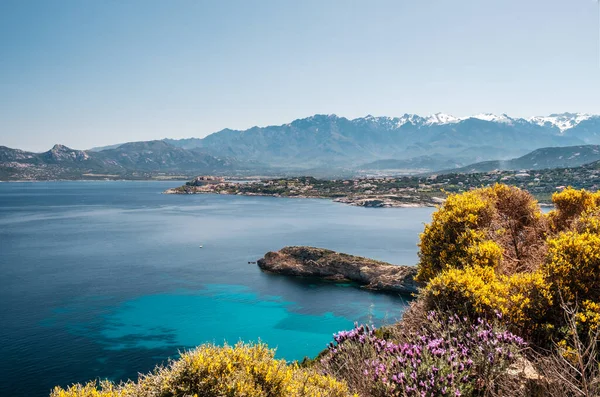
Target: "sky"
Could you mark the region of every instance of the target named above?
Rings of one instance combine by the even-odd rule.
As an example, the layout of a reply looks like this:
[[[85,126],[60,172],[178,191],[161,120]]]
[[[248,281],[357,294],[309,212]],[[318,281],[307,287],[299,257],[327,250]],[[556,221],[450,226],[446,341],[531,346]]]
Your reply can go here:
[[[487,112],[522,117],[567,112],[600,113],[600,69],[599,12],[596,0],[301,0],[161,0],[0,0],[0,145],[44,152],[57,142],[76,149],[133,141],[169,138],[203,137],[224,128],[245,129],[254,126],[278,125],[315,114],[334,114],[350,118],[366,116],[400,116],[406,113],[425,115],[440,112],[463,116]]]

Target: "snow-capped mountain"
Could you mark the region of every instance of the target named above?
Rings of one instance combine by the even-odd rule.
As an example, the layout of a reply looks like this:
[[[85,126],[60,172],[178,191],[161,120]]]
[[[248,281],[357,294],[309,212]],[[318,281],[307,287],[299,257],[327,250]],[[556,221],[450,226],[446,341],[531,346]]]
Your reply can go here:
[[[212,134],[202,139],[166,140],[170,144],[187,149],[200,148],[213,156],[234,158],[241,161],[255,161],[277,167],[307,168],[314,167],[349,167],[380,160],[409,160],[419,157],[424,163],[428,157],[438,162],[464,165],[480,161],[516,158],[539,148],[572,146],[590,144],[600,145],[600,116],[565,113],[540,117],[524,118],[486,113],[459,117],[445,113],[437,113],[426,116],[407,114],[396,117],[370,115],[353,119],[333,115],[315,115],[278,126],[254,127],[242,131],[227,129]]]
[[[575,127],[583,121],[588,120],[594,116],[588,114],[580,113],[563,113],[561,114],[552,114],[548,116],[538,116],[530,118],[529,121],[544,127],[555,127],[559,129],[561,133],[567,130]]]
[[[482,113],[470,116],[464,116],[458,117],[444,113],[437,113],[424,117],[414,114],[406,114],[400,118],[396,118],[398,121],[397,125],[400,126],[409,122],[415,125],[435,125],[454,124],[469,119],[475,119],[498,123],[513,123],[518,120],[529,122],[545,127],[556,127],[562,132],[575,127],[580,123],[596,116],[582,113],[572,113],[552,114],[548,116],[536,116],[525,119],[519,118],[513,118],[506,114],[502,114],[498,115],[490,113]]]
[[[514,122],[515,119],[512,118],[505,114],[500,115],[496,115],[489,113],[481,113],[483,114],[478,114],[470,117],[476,119],[493,122],[500,123],[510,123]]]
[[[432,115],[425,118],[425,124],[428,125],[437,125],[457,123],[457,122],[461,121],[461,119],[448,114],[442,113],[437,113]]]

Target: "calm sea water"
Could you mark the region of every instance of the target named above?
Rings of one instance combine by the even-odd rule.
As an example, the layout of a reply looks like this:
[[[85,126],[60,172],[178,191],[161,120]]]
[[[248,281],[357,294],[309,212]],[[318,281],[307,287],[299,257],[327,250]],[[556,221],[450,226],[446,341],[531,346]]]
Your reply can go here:
[[[353,207],[322,200],[286,199],[208,195],[177,196],[160,194],[166,188],[178,186],[179,182],[54,182],[46,183],[0,183],[0,392],[0,396],[47,396],[51,387],[97,378],[130,379],[177,355],[177,351],[207,342],[263,341],[277,348],[277,356],[290,360],[316,355],[330,341],[332,332],[351,328],[354,321],[381,324],[399,319],[407,303],[403,297],[365,292],[348,285],[338,285],[265,274],[251,263],[268,251],[291,245],[318,246],[400,264],[415,264],[418,234],[430,217],[432,209],[370,209]]]

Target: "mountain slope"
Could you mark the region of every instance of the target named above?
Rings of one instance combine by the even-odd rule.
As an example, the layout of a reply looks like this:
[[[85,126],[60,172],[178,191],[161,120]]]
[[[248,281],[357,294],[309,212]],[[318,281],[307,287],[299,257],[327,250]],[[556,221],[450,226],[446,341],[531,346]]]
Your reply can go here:
[[[225,129],[210,135],[203,139],[167,140],[170,144],[187,148],[200,148],[216,156],[229,156],[245,160],[261,161],[276,167],[319,167],[323,166],[356,167],[362,164],[382,160],[406,160],[434,155],[442,161],[463,164],[498,158],[500,152],[506,158],[517,157],[540,147],[580,145],[587,143],[600,144],[600,117],[568,113],[527,119],[487,114],[461,118],[439,113],[428,117],[407,114],[397,118],[368,116],[351,120],[333,115],[316,115],[279,126],[255,127],[245,130]],[[436,169],[435,161],[425,167]]]
[[[175,147],[163,141],[149,141],[123,144],[116,148],[103,150],[99,152],[74,150],[62,145],[55,145],[51,150],[41,153],[32,153],[0,146],[0,180],[39,180],[108,178],[145,179],[157,176],[181,176],[188,177],[203,173],[218,174],[265,169],[259,163],[242,162],[227,158],[218,158],[197,150],[187,150]]]
[[[600,145],[580,145],[582,146],[558,147],[551,147],[538,149],[521,157],[508,160],[500,160],[480,162],[456,169],[448,169],[445,171],[456,173],[467,173],[488,172],[496,170],[535,170],[557,168],[571,168],[594,162],[600,160]]]
[[[196,138],[128,143],[97,148],[92,151],[77,151],[58,145],[48,152],[37,154],[0,147],[0,165],[3,179],[35,179],[80,178],[85,174],[108,174],[112,177],[145,178],[162,173],[190,176],[203,173],[259,173],[270,167],[271,171],[287,175],[296,175],[318,170],[321,176],[346,175],[357,170],[378,170],[403,169],[409,172],[425,172],[500,159],[516,159],[511,167],[521,168],[570,166],[578,162],[569,160],[576,152],[563,154],[565,161],[560,161],[559,155],[548,154],[549,161],[517,158],[541,147],[564,147],[600,144],[600,116],[575,113],[566,113],[526,119],[504,115],[483,114],[467,117],[458,117],[440,113],[425,117],[408,113],[400,117],[366,117],[350,119],[333,115],[316,115],[277,126],[255,127],[245,130],[224,129],[201,139]],[[476,166],[491,169],[502,166],[494,162]]]

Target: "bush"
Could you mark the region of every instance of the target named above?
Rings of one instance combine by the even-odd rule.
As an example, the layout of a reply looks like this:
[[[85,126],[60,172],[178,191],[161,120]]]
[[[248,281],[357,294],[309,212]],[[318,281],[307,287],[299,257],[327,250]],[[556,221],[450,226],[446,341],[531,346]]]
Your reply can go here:
[[[94,382],[83,385],[75,385],[66,389],[58,387],[53,390],[50,397],[186,397],[190,396],[207,397],[243,396],[248,397],[298,397],[302,396],[345,397],[349,395],[347,385],[329,376],[318,374],[308,369],[301,369],[295,364],[288,365],[285,361],[274,359],[274,352],[262,344],[250,345],[240,343],[234,347],[228,346],[220,347],[212,345],[203,345],[191,351],[182,354],[181,358],[172,362],[166,367],[159,367],[153,373],[140,377],[137,383],[129,382],[119,385],[115,385],[109,382],[101,382],[99,389]]]
[[[570,307],[563,304],[560,308],[565,316],[567,339],[564,339],[554,346],[551,354],[537,357],[537,365],[542,376],[538,378],[537,386],[545,395],[556,396],[569,396],[592,397],[600,396],[600,355],[599,348],[600,329],[591,329],[587,327],[581,327],[582,313],[577,307]],[[591,310],[598,310],[598,304],[593,304],[597,306]],[[580,338],[582,334],[586,338]]]
[[[439,273],[447,269],[460,269],[470,266],[490,266],[505,274],[511,274],[520,271],[534,269],[543,257],[545,236],[547,231],[546,220],[532,196],[528,193],[517,188],[498,184],[492,187],[473,190],[467,193],[450,195],[444,204],[434,213],[432,222],[426,226],[421,236],[417,279],[425,284]]]
[[[600,193],[596,192],[595,193],[589,192],[583,189],[579,190],[573,189],[569,187],[561,192],[553,193],[552,200],[556,209],[548,215],[552,222],[553,229],[557,232],[564,231],[569,228],[574,221],[586,212],[595,210],[600,203]]]
[[[542,321],[552,303],[552,299],[548,285],[540,272],[530,273],[517,273],[510,276],[498,275],[492,267],[484,267],[476,266],[463,269],[449,269],[431,280],[425,289],[422,298],[425,302],[426,307],[453,311],[471,317],[501,315],[517,330],[523,334],[531,334],[543,325]]]
[[[485,390],[494,388],[495,381],[517,357],[524,346],[523,340],[499,326],[480,319],[472,323],[468,319],[453,315],[448,317],[436,312],[430,312],[419,332],[405,336],[405,342],[397,342],[379,338],[372,328],[362,326],[346,332],[335,335],[335,342],[330,345],[329,352],[322,358],[320,366],[326,372],[346,380],[348,384],[363,395],[380,396],[465,396],[476,395]]]
[[[583,328],[595,329],[600,326],[600,207],[600,194],[569,188],[552,196],[557,209],[544,216],[530,195],[516,188],[496,185],[489,188],[475,190],[462,195],[455,195],[434,214],[432,223],[425,228],[420,245],[419,279],[428,282],[424,289],[423,300],[427,309],[446,308],[473,317],[499,312],[507,319],[512,329],[539,342],[547,335],[560,340],[565,337],[565,319],[559,305],[563,303],[580,306],[582,310],[579,316]],[[438,259],[432,258],[434,254],[440,255]]]
[[[560,235],[556,238],[549,240],[548,260],[542,265],[542,269],[547,279],[566,302],[573,302],[578,299],[589,299],[598,302],[600,298],[600,235],[593,233],[584,233],[568,232]]]
[[[472,257],[474,250],[468,251],[469,247],[482,243],[485,239],[486,235],[478,230],[488,226],[491,221],[492,211],[490,204],[477,191],[449,195],[443,206],[434,213],[432,222],[426,226],[424,232],[420,235],[419,252],[419,262],[417,279],[422,282],[427,282],[437,274],[447,268],[461,268],[471,264],[476,259]]]

